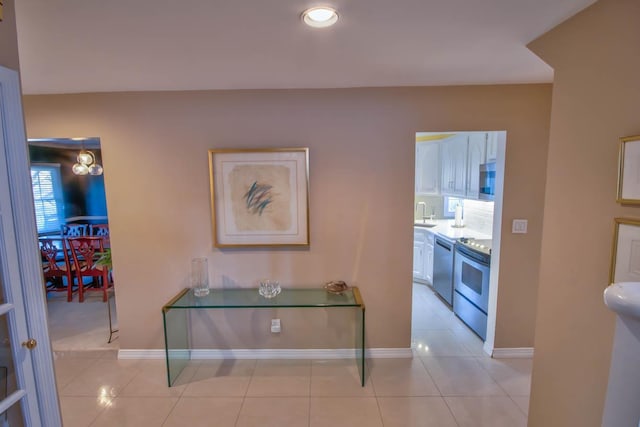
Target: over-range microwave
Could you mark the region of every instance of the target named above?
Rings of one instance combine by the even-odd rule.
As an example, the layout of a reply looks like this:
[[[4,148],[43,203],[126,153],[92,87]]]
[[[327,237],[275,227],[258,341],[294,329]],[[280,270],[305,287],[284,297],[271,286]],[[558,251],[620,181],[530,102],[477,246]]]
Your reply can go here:
[[[495,192],[496,165],[494,161],[489,163],[481,164],[479,172],[479,199],[484,200],[494,200]]]

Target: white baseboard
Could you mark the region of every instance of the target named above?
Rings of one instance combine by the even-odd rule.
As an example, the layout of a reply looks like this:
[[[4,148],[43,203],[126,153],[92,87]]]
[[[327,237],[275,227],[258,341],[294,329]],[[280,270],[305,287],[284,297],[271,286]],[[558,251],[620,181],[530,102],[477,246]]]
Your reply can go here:
[[[200,349],[189,350],[190,359],[348,359],[353,358],[357,355],[354,349],[230,349],[222,350]],[[165,359],[165,349],[120,349],[118,352],[118,359]],[[412,358],[413,354],[411,348],[374,348],[372,349],[366,349],[365,354],[367,358]],[[183,353],[188,350],[182,351],[178,349],[177,353]]]
[[[410,348],[374,348],[370,349],[366,349],[365,354],[367,358],[380,358],[378,359],[387,358],[413,358],[413,350]]]
[[[534,348],[530,347],[526,347],[522,348],[494,348],[492,353],[492,357],[497,359],[504,358],[533,358],[534,354]]]
[[[119,349],[118,352],[118,359],[165,359],[165,349]]]

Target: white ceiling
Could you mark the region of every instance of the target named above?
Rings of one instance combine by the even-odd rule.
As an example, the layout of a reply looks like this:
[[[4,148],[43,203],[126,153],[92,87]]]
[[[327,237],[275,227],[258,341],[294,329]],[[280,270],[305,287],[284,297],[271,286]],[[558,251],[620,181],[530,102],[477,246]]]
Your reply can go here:
[[[300,16],[303,9],[320,4],[311,0],[17,0],[16,4],[19,50],[24,93],[28,94],[121,91],[280,88],[314,88],[551,82],[553,70],[526,48],[526,44],[590,4],[595,0],[330,0],[321,3],[338,9],[340,20],[330,29],[311,29],[302,23]]]

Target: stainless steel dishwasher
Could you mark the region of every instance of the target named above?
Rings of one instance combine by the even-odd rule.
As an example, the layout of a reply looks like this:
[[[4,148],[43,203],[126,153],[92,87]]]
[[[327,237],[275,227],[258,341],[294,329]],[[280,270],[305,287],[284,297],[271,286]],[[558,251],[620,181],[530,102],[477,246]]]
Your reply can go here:
[[[452,305],[453,297],[453,277],[454,247],[455,241],[450,240],[438,235],[435,236],[434,255],[433,278],[433,286],[435,291],[450,305]]]

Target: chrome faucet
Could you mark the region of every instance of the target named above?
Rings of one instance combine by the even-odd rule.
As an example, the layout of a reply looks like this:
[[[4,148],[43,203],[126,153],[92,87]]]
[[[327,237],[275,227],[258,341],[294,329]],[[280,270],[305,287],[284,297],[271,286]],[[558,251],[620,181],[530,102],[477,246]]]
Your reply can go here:
[[[422,218],[423,222],[425,222],[427,217],[426,214],[426,207],[427,207],[425,202],[418,202],[416,206],[416,210],[418,210],[421,206],[422,208]]]

